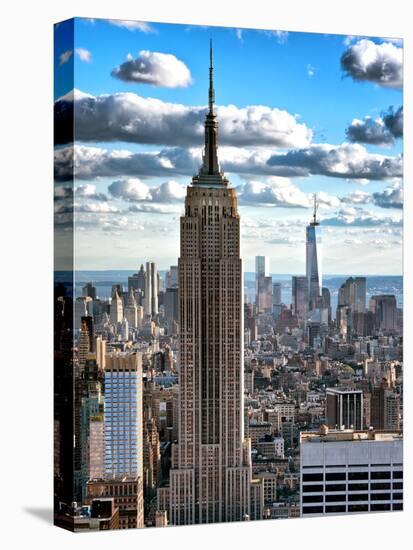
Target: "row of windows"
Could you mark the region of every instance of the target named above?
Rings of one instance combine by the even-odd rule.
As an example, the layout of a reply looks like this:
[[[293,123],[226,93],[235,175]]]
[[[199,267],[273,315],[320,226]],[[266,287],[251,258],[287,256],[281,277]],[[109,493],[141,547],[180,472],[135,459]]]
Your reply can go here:
[[[370,500],[374,501],[387,500],[403,500],[403,493],[373,493],[369,495],[368,493],[356,493],[347,495],[343,494],[331,495],[325,495],[325,502],[346,502],[346,496],[349,502],[360,501],[366,501]],[[322,503],[324,496],[322,495],[306,495],[302,497],[302,501],[304,504],[311,503]]]
[[[378,468],[389,467],[393,466],[394,467],[401,467],[404,465],[401,463],[395,463],[389,464],[382,463],[380,464],[349,464],[345,466],[348,468],[369,468],[369,467],[373,468],[378,467]],[[321,465],[304,465],[302,469],[313,469],[334,468],[339,468],[340,466],[336,464],[328,464],[324,466],[320,464]]]
[[[369,472],[349,472],[348,473],[344,472],[325,473],[325,481],[337,481],[346,480],[346,474],[349,481],[358,480],[368,480],[369,476]],[[305,473],[302,477],[303,482],[320,481],[324,480],[324,473]],[[381,479],[391,479],[391,471],[371,471],[370,474],[370,480]],[[393,471],[393,479],[403,479],[403,471]]]
[[[344,505],[331,505],[325,507],[325,513],[341,513],[346,512],[350,513],[359,512],[369,512],[369,504],[352,504],[347,507]],[[386,503],[377,503],[370,505],[370,511],[390,511],[391,509],[394,511],[399,511],[403,510],[403,503],[393,503],[392,509],[390,504]],[[303,514],[322,514],[324,510],[323,511],[323,506],[309,506],[304,508],[303,509]]]
[[[331,492],[346,491],[346,487],[348,492],[361,491],[369,491],[369,483],[364,483],[340,484],[331,483],[326,485],[319,484],[309,485],[303,485],[302,489],[303,493],[318,492]],[[370,483],[370,491],[381,490],[390,490],[390,483]],[[403,484],[399,483],[393,483],[393,489],[403,489]]]

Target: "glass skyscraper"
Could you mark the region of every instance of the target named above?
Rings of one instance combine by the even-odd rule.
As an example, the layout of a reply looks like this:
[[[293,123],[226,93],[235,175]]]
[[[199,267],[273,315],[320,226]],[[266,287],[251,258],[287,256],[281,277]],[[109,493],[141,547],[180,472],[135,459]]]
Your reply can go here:
[[[105,479],[121,479],[125,477],[143,477],[142,467],[143,462],[142,447],[142,373],[141,356],[137,354],[115,353],[106,356],[105,380],[105,404],[104,411],[105,445]]]
[[[306,271],[308,294],[309,309],[312,310],[319,307],[322,289],[322,270],[321,229],[316,217],[317,209],[316,196],[314,199],[314,208],[313,219],[306,228]]]

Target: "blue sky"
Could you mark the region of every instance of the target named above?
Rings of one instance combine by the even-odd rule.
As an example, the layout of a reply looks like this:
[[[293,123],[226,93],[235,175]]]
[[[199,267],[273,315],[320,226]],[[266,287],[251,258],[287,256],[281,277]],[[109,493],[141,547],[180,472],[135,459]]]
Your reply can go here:
[[[178,173],[171,169],[156,174],[120,168],[106,172],[95,159],[92,167],[83,170],[96,148],[108,155],[121,150],[122,155],[164,151],[169,160],[174,144],[173,136],[183,130],[171,115],[168,128],[172,133],[163,144],[163,137],[153,137],[147,144],[140,130],[124,139],[120,131],[93,133],[93,124],[105,124],[100,115],[89,112],[103,102],[108,126],[113,123],[110,99],[116,96],[116,117],[130,113],[142,125],[141,115],[136,115],[135,96],[160,100],[158,104],[142,103],[148,112],[145,124],[152,124],[160,109],[167,116],[180,104],[191,115],[206,104],[208,81],[208,49],[210,36],[214,46],[214,77],[218,119],[222,127],[221,164],[233,185],[239,188],[245,270],[252,269],[254,254],[270,255],[272,272],[299,273],[304,271],[304,229],[311,215],[310,194],[321,191],[320,220],[326,220],[324,231],[324,273],[401,274],[401,172],[397,160],[403,149],[399,130],[391,136],[383,121],[391,106],[394,112],[402,106],[400,41],[374,38],[165,24],[135,24],[103,20],[75,19],[73,44],[71,22],[62,23],[56,28],[55,69],[55,100],[75,89],[93,98],[77,95],[79,109],[88,102],[88,119],[80,122],[76,145],[83,148],[76,185],[79,189],[77,223],[78,269],[133,268],[146,259],[155,259],[162,269],[175,262],[178,255],[179,217],[182,207],[182,189],[190,183],[190,170]],[[166,82],[164,69],[155,84],[146,84],[135,74],[124,80],[112,75],[115,68],[142,59],[141,51],[149,52],[144,60],[153,63],[153,53],[173,55],[161,59],[161,63],[178,63],[182,81]],[[370,116],[382,138],[350,139],[349,128],[364,131],[366,118]],[[240,154],[265,155],[264,166],[238,170]],[[249,106],[261,106],[249,111],[248,121],[233,134],[224,130],[233,117],[244,116]],[[193,142],[177,143],[180,156],[191,150],[195,165],[200,142],[197,137]],[[155,190],[170,181],[174,182],[165,196]],[[282,137],[283,125],[293,133],[285,141]],[[357,171],[366,166],[370,174],[357,177]],[[341,58],[347,51],[350,65],[344,67]],[[229,105],[236,106],[229,114],[218,109]],[[389,66],[394,70],[391,74],[380,74]],[[331,154],[341,156],[331,165]],[[68,144],[62,143],[57,147],[61,151]],[[323,153],[329,144],[328,157]]]

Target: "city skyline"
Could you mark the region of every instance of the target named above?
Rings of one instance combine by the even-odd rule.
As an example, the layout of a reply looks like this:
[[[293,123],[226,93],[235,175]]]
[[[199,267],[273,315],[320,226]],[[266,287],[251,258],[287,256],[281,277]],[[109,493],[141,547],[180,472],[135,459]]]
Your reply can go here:
[[[350,273],[331,293],[324,276],[325,240],[340,254],[340,236],[351,228],[381,231],[384,235],[401,236],[401,218],[378,218],[375,213],[332,211],[345,203],[401,212],[401,181],[394,181],[391,189],[338,198],[323,191],[316,176],[357,182],[370,188],[401,171],[401,161],[356,147],[312,144],[313,130],[287,113],[256,106],[245,108],[220,106],[215,96],[213,41],[210,37],[206,109],[150,100],[124,93],[94,96],[75,90],[55,101],[55,304],[54,511],[56,524],[74,531],[141,528],[403,510],[403,329],[402,286],[378,280],[372,287],[353,265],[372,265],[371,248],[362,239],[363,261],[354,252],[342,258]],[[340,65],[357,81],[372,81],[385,88],[400,88],[399,43],[347,37]],[[112,79],[173,89],[192,86],[194,77],[184,62],[173,55],[141,50],[137,59],[130,55],[110,72]],[[286,287],[270,275],[271,255],[263,252],[265,240],[251,230],[251,218],[262,223],[262,209],[273,211],[273,225],[282,235],[303,230],[304,240],[294,240],[304,258],[298,276],[291,276],[291,300],[284,300]],[[76,37],[69,50],[56,49],[56,91],[66,84],[58,70],[71,63],[90,64],[93,54],[80,43],[82,25],[152,35],[160,31],[143,22],[74,20],[60,24]],[[349,141],[399,148],[402,107],[376,119],[353,120],[346,132]],[[101,296],[91,277],[82,281],[81,296],[76,274],[86,245],[92,251],[88,261],[95,262],[100,249],[119,266],[106,283],[110,296]],[[168,216],[179,232],[177,257],[170,257],[169,241],[176,232],[164,232],[162,255],[169,268],[162,277],[158,269],[156,216]],[[120,266],[130,239],[140,251],[142,263],[134,263],[125,288]],[[246,280],[243,269],[242,242],[254,241],[255,277]],[[153,220],[150,253],[146,253],[144,225],[131,229],[127,216]],[[312,217],[293,223],[284,211],[299,207]],[[136,150],[91,148],[90,143],[126,144]],[[311,193],[299,191],[297,177],[314,183]],[[289,43],[290,33],[271,35],[280,47]],[[168,170],[183,180],[158,183]],[[266,184],[248,179],[253,170],[267,178]],[[247,32],[237,29],[234,37],[244,45]],[[202,115],[203,147],[196,143]],[[306,74],[311,80],[317,72],[311,64]],[[135,177],[139,169],[146,172],[142,180]],[[72,263],[72,270],[64,271],[65,261]],[[280,252],[278,262],[290,265]],[[289,128],[279,129],[280,117]],[[83,83],[81,69],[75,85]],[[275,249],[281,240],[270,240]]]
[[[275,273],[302,274],[305,258],[302,245],[305,240],[305,227],[311,218],[312,194],[317,191],[320,204],[319,218],[323,231],[325,273],[397,275],[401,272],[402,219],[401,214],[401,44],[397,40],[223,28],[203,28],[163,24],[131,24],[101,20],[76,20],[76,53],[66,48],[63,40],[56,59],[56,71],[59,75],[55,106],[58,114],[75,99],[78,134],[76,141],[75,222],[78,247],[77,269],[134,269],[139,249],[161,266],[161,259],[169,266],[178,258],[178,217],[182,213],[185,184],[200,162],[202,119],[205,112],[205,43],[213,36],[219,88],[216,107],[221,121],[220,148],[222,166],[240,195],[242,250],[245,271],[251,271],[258,242],[260,254],[270,256]],[[372,73],[356,74],[350,57],[365,60],[369,54],[388,61],[392,70],[387,82]],[[57,179],[64,188],[65,168],[62,158],[68,138],[62,135],[57,142]],[[72,93],[67,75],[75,66],[78,92]],[[139,62],[151,68],[152,74],[139,74]],[[111,43],[110,55],[102,55],[103,44]],[[246,87],[240,82],[253,79],[254,86]],[[148,130],[144,136],[139,129],[141,121]],[[189,39],[195,45],[190,52],[186,46]],[[260,61],[251,62],[259,49]],[[109,116],[112,130],[104,129]]]

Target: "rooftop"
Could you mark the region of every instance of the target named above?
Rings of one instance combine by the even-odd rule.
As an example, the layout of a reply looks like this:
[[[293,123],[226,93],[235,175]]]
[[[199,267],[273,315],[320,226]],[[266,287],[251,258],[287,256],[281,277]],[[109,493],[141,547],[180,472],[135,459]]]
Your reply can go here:
[[[362,430],[362,431],[347,429],[349,430],[330,430],[325,426],[321,426],[320,431],[306,432],[300,432],[300,442],[303,443],[309,442],[313,443],[320,442],[331,442],[354,441],[394,441],[403,439],[403,435],[401,431],[390,431]]]

